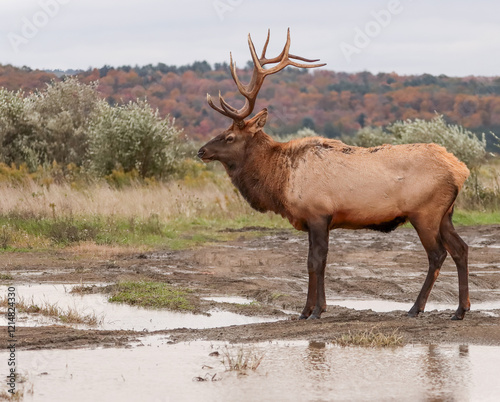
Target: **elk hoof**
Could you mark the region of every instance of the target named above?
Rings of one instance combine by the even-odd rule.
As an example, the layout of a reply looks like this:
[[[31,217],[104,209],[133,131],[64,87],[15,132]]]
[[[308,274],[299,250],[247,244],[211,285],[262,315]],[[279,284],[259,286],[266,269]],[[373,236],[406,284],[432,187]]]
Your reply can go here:
[[[463,320],[465,316],[465,313],[470,310],[459,307],[455,313],[452,317],[451,319],[454,320]]]
[[[306,314],[302,314],[299,316],[299,320],[304,320],[308,319],[308,316],[304,315]]]
[[[320,319],[320,316],[318,316],[314,314],[311,315],[306,319],[311,320],[315,320]]]
[[[407,314],[408,317],[412,317],[413,318],[418,317],[418,316],[421,311],[420,311],[417,309],[412,308],[411,310],[410,308],[410,312],[409,310]]]

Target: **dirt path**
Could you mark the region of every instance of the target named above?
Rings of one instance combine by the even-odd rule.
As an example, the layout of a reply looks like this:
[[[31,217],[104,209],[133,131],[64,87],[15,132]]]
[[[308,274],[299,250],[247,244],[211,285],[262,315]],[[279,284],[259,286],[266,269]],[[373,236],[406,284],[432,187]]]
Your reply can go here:
[[[9,273],[17,284],[48,282],[65,283],[91,283],[114,282],[125,279],[153,279],[193,289],[199,295],[233,295],[249,297],[260,302],[254,306],[228,305],[221,306],[246,315],[284,315],[283,310],[298,312],[285,321],[214,329],[161,331],[176,341],[197,339],[222,340],[231,342],[262,341],[277,339],[301,339],[325,341],[346,332],[373,329],[387,333],[398,329],[408,342],[430,343],[449,342],[489,344],[500,344],[500,310],[493,311],[496,316],[473,310],[475,304],[500,301],[500,226],[458,228],[459,232],[470,247],[470,283],[472,310],[463,322],[451,322],[452,311],[426,313],[417,319],[408,319],[403,312],[378,313],[330,307],[319,322],[294,321],[305,302],[307,283],[306,261],[307,255],[307,237],[292,231],[264,231],[260,237],[242,230],[239,240],[233,242],[216,244],[193,250],[145,253],[81,246],[74,249],[44,253],[4,253],[0,262],[0,273]],[[413,229],[403,228],[388,235],[367,231],[334,231],[331,235],[326,281],[327,299],[352,298],[382,299],[407,303],[409,308],[420,290],[427,270],[427,257]],[[19,348],[79,347],[87,345],[121,346],[145,333],[128,331],[79,330],[61,326],[18,328]],[[428,302],[458,304],[456,268],[448,257]],[[0,343],[7,344],[6,329],[0,330]]]

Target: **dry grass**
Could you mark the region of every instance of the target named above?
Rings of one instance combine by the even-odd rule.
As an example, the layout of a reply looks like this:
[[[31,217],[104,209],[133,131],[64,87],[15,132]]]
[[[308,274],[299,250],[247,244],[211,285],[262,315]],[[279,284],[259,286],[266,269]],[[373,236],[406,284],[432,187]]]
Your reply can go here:
[[[16,310],[22,313],[33,314],[38,314],[49,317],[55,318],[64,323],[73,324],[84,324],[90,326],[96,326],[102,324],[104,318],[98,318],[95,313],[87,314],[83,314],[77,311],[76,309],[69,307],[65,310],[55,304],[45,302],[42,306],[35,304],[33,300],[27,301],[20,297],[16,302]],[[7,308],[8,304],[7,297],[0,299],[0,308]]]
[[[0,181],[0,190],[3,200],[0,204],[0,251],[44,249],[77,245],[76,252],[92,253],[92,245],[121,246],[131,246],[141,252],[157,246],[179,249],[191,247],[213,241],[226,241],[236,236],[224,229],[246,227],[289,227],[289,223],[273,213],[261,214],[252,210],[246,201],[242,198],[226,176],[213,175],[207,178],[187,179],[180,181],[144,184],[134,183],[121,188],[112,187],[103,182],[88,184],[83,188],[76,188],[69,184],[40,185],[30,180],[14,185]],[[98,252],[113,254],[115,250],[104,248]]]
[[[375,332],[372,328],[372,330],[353,333],[349,331],[347,334],[343,334],[333,339],[332,343],[336,344],[343,347],[355,346],[375,348],[401,346],[404,344],[404,339],[402,335],[400,335],[398,329],[387,335],[379,332]]]
[[[16,389],[14,394],[9,393],[8,391],[4,389],[0,391],[0,400],[11,401],[20,401],[24,400],[26,395],[33,395],[34,391],[34,385],[32,381],[24,374],[20,374],[16,372]],[[5,386],[1,388],[6,388]]]
[[[137,247],[127,246],[128,247],[117,245],[98,244],[89,241],[85,242],[80,242],[67,247],[65,250],[70,253],[74,254],[75,258],[87,260],[95,260],[99,261],[103,260],[110,260],[123,254],[138,253],[144,252],[149,250],[149,248],[145,246],[135,246]]]
[[[119,189],[110,186],[105,183],[94,184],[82,189],[75,189],[69,184],[43,186],[29,180],[23,184],[0,183],[0,191],[2,198],[0,205],[0,215],[6,216],[11,215],[26,217],[68,218],[76,216],[97,216],[145,220],[155,215],[161,222],[178,216],[191,217],[217,215],[235,213],[245,213],[251,210],[233,188],[229,180],[225,176],[211,180],[203,180],[199,182],[172,182],[147,185],[136,184]]]
[[[245,349],[241,347],[235,350],[230,350],[226,347],[222,353],[223,357],[222,363],[223,363],[227,371],[236,371],[239,373],[244,373],[249,370],[255,371],[258,368],[265,356],[266,355],[258,353],[252,349]]]

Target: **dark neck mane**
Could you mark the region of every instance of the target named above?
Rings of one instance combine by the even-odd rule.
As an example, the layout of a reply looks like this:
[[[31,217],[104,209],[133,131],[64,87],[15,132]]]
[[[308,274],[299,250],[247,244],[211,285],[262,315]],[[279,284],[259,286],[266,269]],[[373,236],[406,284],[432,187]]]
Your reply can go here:
[[[260,130],[248,144],[244,157],[240,164],[233,170],[228,172],[233,183],[244,197],[254,209],[261,212],[272,211],[279,214],[284,215],[285,211],[285,186],[288,180],[289,170],[289,160],[283,151],[281,144],[274,141],[266,134]]]

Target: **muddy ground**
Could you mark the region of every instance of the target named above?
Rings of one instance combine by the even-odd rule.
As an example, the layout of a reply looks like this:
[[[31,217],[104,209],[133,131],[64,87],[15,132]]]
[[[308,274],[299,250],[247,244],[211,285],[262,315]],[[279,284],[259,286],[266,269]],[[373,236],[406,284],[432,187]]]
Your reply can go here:
[[[3,253],[0,262],[0,273],[12,275],[15,284],[40,283],[113,283],[125,279],[166,281],[174,285],[191,288],[200,296],[244,296],[259,301],[249,306],[208,303],[205,307],[217,307],[249,315],[264,315],[286,318],[282,321],[203,330],[181,329],[159,332],[170,336],[173,342],[199,339],[235,342],[251,342],[277,340],[298,340],[327,341],[344,333],[366,330],[388,333],[398,330],[406,342],[425,343],[467,343],[500,345],[500,310],[487,313],[473,309],[475,304],[500,300],[500,226],[460,227],[459,233],[469,245],[471,308],[464,321],[450,321],[453,310],[426,312],[416,319],[408,318],[405,311],[379,313],[330,306],[319,321],[300,321],[296,319],[305,302],[307,287],[307,237],[292,230],[262,230],[258,228],[248,228],[240,231],[238,240],[227,243],[216,243],[192,250],[143,252],[82,245],[64,250],[32,253]],[[407,303],[410,308],[423,283],[427,269],[427,258],[414,230],[410,228],[401,228],[389,235],[368,231],[332,231],[326,278],[327,298],[355,298],[382,299]],[[88,346],[123,346],[144,332],[81,330],[62,325],[31,328],[17,327],[18,349],[66,348]],[[452,260],[448,257],[428,301],[458,304],[458,288],[456,270]],[[0,343],[5,346],[8,340],[6,327],[0,330]]]

